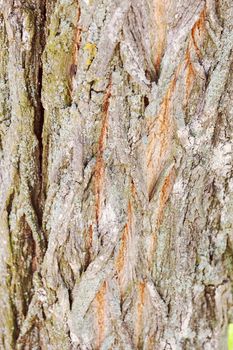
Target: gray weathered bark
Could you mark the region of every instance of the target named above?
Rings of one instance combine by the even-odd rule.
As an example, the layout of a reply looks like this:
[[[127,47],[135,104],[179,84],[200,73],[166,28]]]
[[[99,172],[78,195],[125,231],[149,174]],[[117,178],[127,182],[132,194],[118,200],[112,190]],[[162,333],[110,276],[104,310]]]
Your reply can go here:
[[[146,349],[166,350],[193,349],[227,349],[226,330],[232,313],[233,245],[233,172],[232,151],[233,130],[232,77],[233,55],[233,9],[231,0],[165,0],[0,0],[0,92],[0,193],[1,197],[0,294],[0,349]]]

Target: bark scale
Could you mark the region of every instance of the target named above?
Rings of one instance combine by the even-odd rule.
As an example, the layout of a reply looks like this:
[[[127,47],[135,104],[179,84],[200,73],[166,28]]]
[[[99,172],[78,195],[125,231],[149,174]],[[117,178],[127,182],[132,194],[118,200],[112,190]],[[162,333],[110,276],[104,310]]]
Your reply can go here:
[[[150,349],[163,350],[194,349],[227,349],[226,333],[232,312],[233,187],[232,168],[233,113],[231,97],[233,92],[232,68],[233,64],[233,8],[230,0],[186,0],[181,3],[173,0],[108,0],[0,1],[0,41],[1,45],[0,88],[0,221],[1,238],[0,255],[0,349]]]

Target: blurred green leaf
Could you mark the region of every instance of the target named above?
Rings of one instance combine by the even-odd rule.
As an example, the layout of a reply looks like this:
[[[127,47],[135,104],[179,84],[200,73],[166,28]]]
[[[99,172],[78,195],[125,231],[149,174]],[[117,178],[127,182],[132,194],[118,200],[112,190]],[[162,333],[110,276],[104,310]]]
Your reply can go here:
[[[229,323],[228,330],[228,350],[233,350],[233,323],[231,323],[230,325]]]

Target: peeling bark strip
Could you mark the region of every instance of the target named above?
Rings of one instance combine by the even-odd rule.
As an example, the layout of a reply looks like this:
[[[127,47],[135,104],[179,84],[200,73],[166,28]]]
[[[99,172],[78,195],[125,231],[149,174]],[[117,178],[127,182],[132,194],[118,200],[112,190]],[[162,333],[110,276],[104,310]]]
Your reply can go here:
[[[0,1],[0,280],[0,349],[7,350],[137,349],[154,350],[223,350],[227,349],[227,324],[232,321],[233,253],[233,141],[233,30],[233,1],[198,0],[178,2],[173,0],[100,0],[46,0]]]
[[[101,199],[103,193],[104,175],[104,167],[105,167],[104,163],[103,154],[104,152],[107,135],[108,125],[108,120],[109,100],[111,96],[111,82],[108,87],[106,93],[104,97],[102,111],[103,109],[103,118],[100,136],[98,141],[98,145],[97,158],[95,172],[96,182],[95,186],[96,198],[96,220],[97,224],[98,224],[100,213],[101,215]]]

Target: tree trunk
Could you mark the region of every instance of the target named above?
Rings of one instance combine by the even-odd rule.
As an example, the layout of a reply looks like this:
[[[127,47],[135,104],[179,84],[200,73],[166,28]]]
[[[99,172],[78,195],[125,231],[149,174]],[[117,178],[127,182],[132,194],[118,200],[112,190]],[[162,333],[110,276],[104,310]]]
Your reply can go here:
[[[0,0],[0,92],[0,211],[1,244],[0,249],[0,349],[83,350],[97,349],[148,350],[210,349],[227,350],[227,328],[232,311],[233,251],[233,161],[232,157],[233,123],[233,49],[233,7],[231,0],[166,0]]]

